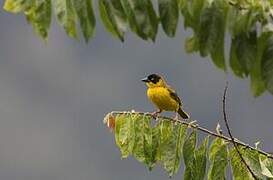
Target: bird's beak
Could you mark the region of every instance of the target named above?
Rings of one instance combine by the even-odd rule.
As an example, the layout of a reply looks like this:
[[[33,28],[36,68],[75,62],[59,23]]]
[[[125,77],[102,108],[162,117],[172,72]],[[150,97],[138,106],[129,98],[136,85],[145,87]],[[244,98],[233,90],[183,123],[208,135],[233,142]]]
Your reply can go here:
[[[146,82],[146,83],[150,81],[149,80],[146,76],[146,78],[141,79],[141,81]]]

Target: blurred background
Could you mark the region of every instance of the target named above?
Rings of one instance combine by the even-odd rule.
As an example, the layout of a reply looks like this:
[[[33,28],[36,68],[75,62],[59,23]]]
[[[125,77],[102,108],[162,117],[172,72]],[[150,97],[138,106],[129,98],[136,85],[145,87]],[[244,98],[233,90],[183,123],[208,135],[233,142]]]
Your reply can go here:
[[[98,19],[95,37],[86,45],[83,40],[74,40],[67,37],[62,28],[58,26],[54,19],[47,44],[36,36],[22,15],[14,15],[4,12],[1,8],[0,13],[0,147],[0,180],[7,180],[142,180],[165,180],[169,177],[161,168],[157,167],[151,172],[143,165],[132,158],[121,160],[119,151],[116,146],[112,135],[102,122],[105,114],[113,110],[126,110],[153,111],[154,109],[146,97],[146,86],[139,80],[150,73],[159,73],[165,76],[168,81],[177,91],[183,101],[185,109],[191,114],[192,118],[198,120],[198,124],[211,130],[215,129],[217,122],[225,129],[222,119],[221,108],[222,95],[226,80],[229,80],[228,101],[228,113],[230,125],[234,135],[241,140],[252,145],[257,141],[261,141],[261,147],[267,151],[273,151],[272,134],[273,121],[272,116],[273,96],[267,93],[256,99],[250,93],[249,80],[244,80],[234,77],[230,70],[226,74],[215,67],[209,59],[203,59],[196,55],[189,55],[184,52],[184,40],[190,33],[183,30],[181,22],[176,38],[172,39],[168,38],[163,34],[161,28],[155,44],[143,41],[130,33],[126,37],[125,43],[121,43],[106,32]],[[180,171],[173,179],[182,179]]]

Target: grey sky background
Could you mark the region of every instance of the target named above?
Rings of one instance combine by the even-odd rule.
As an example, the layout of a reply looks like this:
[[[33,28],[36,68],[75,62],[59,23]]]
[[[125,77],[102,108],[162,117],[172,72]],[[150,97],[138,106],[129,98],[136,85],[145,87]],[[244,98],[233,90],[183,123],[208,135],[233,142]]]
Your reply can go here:
[[[228,113],[233,134],[241,140],[253,145],[257,141],[261,141],[263,150],[273,151],[272,134],[273,121],[272,116],[273,96],[267,93],[256,99],[251,96],[249,85],[249,80],[244,80],[234,77],[230,71],[226,74],[215,67],[209,59],[203,59],[196,55],[189,55],[184,52],[184,41],[187,34],[181,27],[174,39],[166,38],[161,29],[155,44],[143,41],[129,33],[124,44],[113,38],[105,31],[98,20],[95,38],[88,44],[68,38],[62,29],[53,22],[47,44],[37,37],[21,15],[16,16],[5,12],[1,8],[0,15],[0,150],[0,180],[143,180],[163,180],[168,179],[167,174],[158,167],[150,173],[142,164],[131,158],[124,160],[120,160],[120,154],[114,142],[113,136],[102,123],[104,115],[113,110],[127,110],[154,111],[153,107],[147,99],[145,94],[146,88],[140,80],[147,74],[156,72],[165,76],[168,81],[177,91],[183,101],[185,108],[199,124],[213,131],[218,121],[223,125],[221,110],[221,100],[226,78],[229,82],[228,101]],[[174,179],[181,179],[181,172]]]

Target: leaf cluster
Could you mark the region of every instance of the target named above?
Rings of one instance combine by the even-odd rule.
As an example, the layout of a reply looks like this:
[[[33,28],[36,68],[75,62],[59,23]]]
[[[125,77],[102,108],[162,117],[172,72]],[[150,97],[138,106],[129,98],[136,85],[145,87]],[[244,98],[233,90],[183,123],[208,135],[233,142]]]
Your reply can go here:
[[[117,145],[120,150],[122,158],[126,158],[130,155],[140,162],[143,163],[151,170],[157,165],[161,166],[166,171],[170,177],[174,176],[181,168],[182,162],[184,163],[183,179],[187,180],[201,180],[205,179],[212,180],[216,180],[227,179],[227,170],[230,166],[232,170],[232,177],[236,180],[252,180],[253,178],[241,160],[237,152],[231,143],[219,137],[211,137],[207,136],[203,140],[198,136],[198,132],[190,127],[180,123],[176,123],[172,122],[167,119],[160,118],[155,124],[151,116],[135,113],[126,113],[113,114],[111,113],[107,115],[105,119],[109,127],[114,129],[115,140]],[[239,146],[240,151],[246,161],[258,179],[268,179],[273,178],[273,160],[268,158],[264,155],[255,150]],[[109,121],[111,125],[109,126]]]
[[[150,40],[155,41],[158,33],[159,24],[168,37],[174,37],[178,28],[178,24],[180,15],[184,17],[184,27],[192,29],[193,35],[187,38],[185,45],[186,51],[190,53],[197,52],[203,57],[210,56],[214,64],[219,68],[226,71],[227,67],[227,58],[230,66],[235,75],[242,78],[250,77],[251,89],[255,97],[267,90],[273,95],[273,27],[272,23],[273,13],[273,0],[263,0],[157,0],[155,4],[150,0],[98,0],[99,13],[102,21],[106,29],[115,37],[124,42],[126,32],[130,30],[143,40]],[[96,20],[92,0],[5,0],[4,9],[10,12],[17,13],[21,12],[25,14],[28,21],[42,38],[47,39],[51,23],[52,9],[53,9],[59,23],[70,37],[77,38],[77,21],[79,23],[81,30],[86,42],[94,35]],[[228,37],[232,40],[227,41]],[[229,54],[228,59],[226,55]]]
[[[272,95],[273,91],[272,87],[273,79],[273,61],[272,57],[273,41],[272,35],[273,29],[272,23],[273,1],[248,0],[232,0],[234,1],[216,0],[211,1],[207,0],[193,0],[189,1],[185,0],[181,0],[180,4],[182,13],[184,17],[184,27],[193,29],[193,35],[186,40],[185,47],[188,52],[199,52],[200,56],[205,57],[209,55],[216,66],[226,71],[226,64],[225,55],[227,50],[229,50],[229,65],[236,76],[243,78],[250,77],[251,90],[252,90],[254,96],[259,96],[267,89]],[[224,46],[228,44],[227,38],[231,38],[229,48]]]
[[[58,22],[64,29],[68,36],[73,38],[77,38],[77,22],[79,22],[82,32],[86,42],[93,36],[95,29],[95,17],[91,0],[6,0],[3,7],[6,11],[14,13],[24,13],[29,24],[31,24],[35,32],[44,39],[47,40],[49,29],[50,29],[52,13],[52,9],[54,9],[54,13],[56,16]]]

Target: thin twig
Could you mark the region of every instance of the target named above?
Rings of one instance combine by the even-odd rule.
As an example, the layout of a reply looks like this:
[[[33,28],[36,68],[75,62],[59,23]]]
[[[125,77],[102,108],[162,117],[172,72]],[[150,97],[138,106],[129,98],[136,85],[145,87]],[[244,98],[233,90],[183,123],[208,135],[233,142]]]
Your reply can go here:
[[[190,128],[196,129],[212,136],[220,138],[225,140],[229,142],[232,142],[232,140],[228,137],[217,133],[209,130],[200,126],[195,124],[190,124],[192,123],[183,120],[177,119],[173,119],[169,117],[164,116],[160,116],[157,118],[167,120],[179,123],[186,125]],[[243,146],[244,148],[253,150],[268,157],[268,158],[273,159],[273,155],[261,150],[255,148],[236,139],[234,139],[234,142],[238,145]],[[126,111],[112,111],[112,112],[108,114],[112,115],[127,114],[131,114],[146,115],[151,117],[152,118],[153,118],[153,114],[149,112],[144,112]]]
[[[228,83],[227,81],[224,91],[223,98],[222,102],[223,104],[222,108],[223,106],[222,112],[223,110],[223,116],[226,127],[228,131],[228,133],[230,137],[231,141],[233,144],[241,160],[248,170],[252,176],[255,180],[259,180],[258,179],[242,155],[237,145],[231,132],[231,130],[228,123],[226,111],[226,96],[228,87]]]

